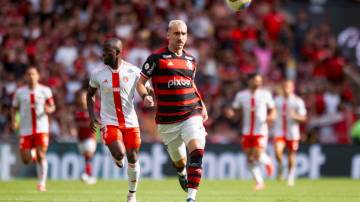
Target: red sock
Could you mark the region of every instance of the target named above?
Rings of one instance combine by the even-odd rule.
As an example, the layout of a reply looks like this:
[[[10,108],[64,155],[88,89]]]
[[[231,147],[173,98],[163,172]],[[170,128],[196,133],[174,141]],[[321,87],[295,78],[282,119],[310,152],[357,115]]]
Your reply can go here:
[[[87,164],[86,162],[85,170],[86,174],[90,176],[92,175],[92,166],[90,162],[88,162]]]
[[[190,188],[194,189],[198,189],[199,184],[200,184],[202,173],[202,159],[204,154],[204,150],[202,149],[197,149],[190,153],[190,163],[188,168],[187,169],[188,179],[188,183],[187,187]]]

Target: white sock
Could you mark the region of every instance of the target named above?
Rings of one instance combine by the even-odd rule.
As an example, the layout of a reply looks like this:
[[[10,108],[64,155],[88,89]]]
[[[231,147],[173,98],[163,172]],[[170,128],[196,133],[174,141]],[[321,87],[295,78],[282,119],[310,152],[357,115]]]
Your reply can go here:
[[[197,189],[189,188],[188,189],[188,197],[186,198],[190,198],[195,200],[197,192]]]
[[[271,164],[271,159],[265,152],[261,152],[260,156],[259,157],[259,162],[263,163],[263,164],[267,165]]]
[[[258,164],[259,163],[254,163],[249,165],[249,169],[255,180],[257,184],[263,184],[264,182],[263,177],[262,177],[260,168]]]
[[[289,170],[288,179],[288,183],[294,183],[295,179],[295,172],[296,174],[295,170],[296,172],[295,168],[293,168]]]
[[[140,164],[138,160],[135,164],[128,163],[128,168],[127,172],[128,176],[128,181],[129,191],[131,191],[136,192],[138,183],[140,176]]]
[[[37,161],[36,165],[38,178],[38,183],[41,185],[45,186],[46,181],[47,177],[48,164],[46,159],[42,160],[39,164]]]

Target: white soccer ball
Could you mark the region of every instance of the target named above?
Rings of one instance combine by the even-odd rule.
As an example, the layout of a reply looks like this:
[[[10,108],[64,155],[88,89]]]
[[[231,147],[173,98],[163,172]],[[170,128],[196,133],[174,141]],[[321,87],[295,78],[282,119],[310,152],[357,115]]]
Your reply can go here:
[[[227,5],[232,9],[230,10],[239,11],[240,11],[249,7],[252,0],[226,0]]]

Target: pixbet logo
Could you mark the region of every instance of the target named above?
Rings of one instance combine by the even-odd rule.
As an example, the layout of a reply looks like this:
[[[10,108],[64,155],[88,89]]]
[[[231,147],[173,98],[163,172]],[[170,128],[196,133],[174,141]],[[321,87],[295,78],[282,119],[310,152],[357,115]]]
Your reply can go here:
[[[168,88],[170,88],[172,86],[189,86],[191,85],[191,81],[188,79],[181,78],[179,79],[173,78],[173,79],[168,81]]]

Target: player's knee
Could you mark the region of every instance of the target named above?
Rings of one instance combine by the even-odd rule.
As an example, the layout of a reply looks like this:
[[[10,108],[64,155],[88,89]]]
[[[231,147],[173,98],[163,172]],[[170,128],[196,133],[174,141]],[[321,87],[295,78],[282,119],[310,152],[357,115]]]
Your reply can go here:
[[[138,160],[138,152],[135,150],[130,150],[128,151],[127,152],[127,156],[128,162],[133,164],[137,162]]]
[[[22,162],[25,164],[30,164],[32,160],[31,158],[26,157],[22,157]]]

